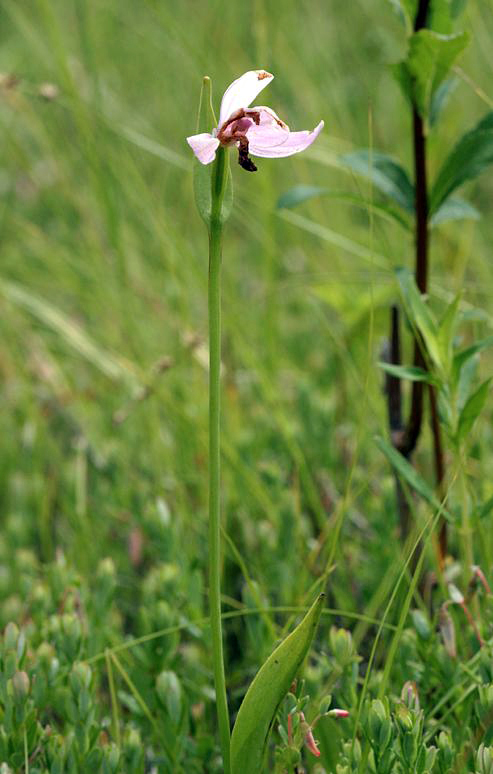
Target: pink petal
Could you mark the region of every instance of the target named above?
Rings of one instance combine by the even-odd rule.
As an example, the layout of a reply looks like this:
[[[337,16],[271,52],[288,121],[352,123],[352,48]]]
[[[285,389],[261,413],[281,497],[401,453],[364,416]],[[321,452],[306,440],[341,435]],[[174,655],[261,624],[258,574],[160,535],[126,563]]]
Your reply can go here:
[[[253,123],[248,128],[246,133],[250,145],[260,149],[265,149],[285,143],[288,139],[289,135],[289,127],[269,108],[262,106],[251,108],[248,112],[249,115],[259,113],[259,124]]]
[[[206,165],[212,162],[215,158],[217,147],[220,145],[219,140],[208,133],[203,133],[192,136],[186,138],[189,145],[197,158],[202,164]]]
[[[307,734],[306,733],[305,742],[308,749],[314,756],[319,757],[321,754],[319,749],[318,749],[316,740],[315,740],[311,729],[310,728]]]
[[[236,80],[228,87],[223,96],[220,109],[219,128],[237,109],[248,107],[255,98],[272,80],[274,76],[264,70],[249,71]]]
[[[327,713],[329,716],[339,718],[346,718],[349,716],[349,712],[346,710],[338,708],[334,708]]]
[[[254,106],[246,110],[247,115],[254,113],[259,113],[260,119],[260,125],[276,125],[285,130],[289,131],[289,127],[285,123],[275,112],[272,108],[265,106]]]
[[[257,144],[254,139],[250,140],[250,129],[248,133],[249,145],[249,152],[251,155],[268,158],[280,158],[289,156],[304,150],[312,144],[319,134],[324,126],[324,122],[322,120],[312,132],[307,131],[291,132],[282,144],[272,145],[267,147],[263,144]]]

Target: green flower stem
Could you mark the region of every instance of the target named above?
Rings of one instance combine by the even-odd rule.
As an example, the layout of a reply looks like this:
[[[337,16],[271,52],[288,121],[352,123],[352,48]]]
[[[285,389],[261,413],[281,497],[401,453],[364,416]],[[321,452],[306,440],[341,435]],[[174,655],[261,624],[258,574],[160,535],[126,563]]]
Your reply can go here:
[[[223,198],[227,180],[228,168],[225,148],[219,147],[212,173],[212,189],[211,216],[209,234],[209,279],[208,294],[209,316],[209,598],[216,700],[219,730],[225,774],[230,774],[230,731],[225,679],[222,634],[221,607],[220,504],[220,377],[221,355],[221,265],[223,225],[221,215]]]

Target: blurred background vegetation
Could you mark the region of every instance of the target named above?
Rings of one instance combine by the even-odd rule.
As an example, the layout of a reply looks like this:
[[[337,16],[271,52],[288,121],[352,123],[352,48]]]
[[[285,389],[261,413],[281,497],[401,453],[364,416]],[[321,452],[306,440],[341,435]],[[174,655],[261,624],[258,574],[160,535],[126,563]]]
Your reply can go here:
[[[328,606],[343,612],[325,617],[318,641],[327,648],[329,625],[349,626],[364,656],[376,630],[365,620],[354,627],[354,613],[379,619],[402,567],[392,474],[373,437],[387,434],[382,374],[376,365],[389,324],[389,305],[398,297],[393,268],[413,265],[413,240],[394,223],[333,197],[314,199],[295,210],[275,209],[279,196],[296,184],[321,185],[336,192],[372,194],[369,186],[343,169],[339,154],[370,144],[411,164],[410,114],[387,66],[403,57],[406,36],[389,3],[373,0],[207,2],[151,0],[2,0],[0,11],[0,369],[2,388],[0,415],[0,624],[25,625],[33,649],[54,644],[65,615],[80,623],[80,640],[61,662],[68,675],[75,660],[94,656],[108,646],[173,625],[184,625],[182,632],[124,653],[125,669],[153,716],[159,715],[154,682],[163,671],[178,675],[188,702],[187,723],[209,730],[212,708],[207,629],[191,623],[207,614],[205,591],[207,487],[206,232],[193,207],[192,158],[184,138],[194,131],[202,75],[211,75],[216,108],[227,85],[247,69],[266,68],[277,76],[263,98],[294,129],[313,128],[323,117],[327,128],[309,152],[283,161],[260,160],[257,174],[247,174],[233,164],[235,208],[224,239],[224,298],[223,508],[225,529],[224,608],[308,605],[316,582],[328,578]],[[464,338],[487,334],[491,324],[492,180],[486,174],[466,192],[483,214],[482,220],[447,224],[433,233],[430,297],[438,310],[462,288],[471,316]],[[485,0],[470,0],[464,19],[473,36],[438,133],[430,136],[431,173],[437,169],[453,142],[493,104],[492,16]],[[226,623],[226,655],[233,708],[289,616],[268,612],[262,618],[233,618]],[[491,423],[483,418],[469,464],[479,500],[491,496]],[[134,715],[154,729],[126,681],[117,671],[117,718]],[[97,680],[104,711],[110,717],[110,671],[103,667]],[[427,432],[416,462],[425,474],[431,463]],[[476,545],[478,563],[491,564],[491,538]]]

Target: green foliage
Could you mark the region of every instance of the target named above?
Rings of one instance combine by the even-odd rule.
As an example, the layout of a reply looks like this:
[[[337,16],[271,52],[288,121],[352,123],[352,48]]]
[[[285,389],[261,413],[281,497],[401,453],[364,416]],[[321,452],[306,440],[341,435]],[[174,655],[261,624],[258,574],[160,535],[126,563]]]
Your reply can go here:
[[[341,162],[355,173],[368,179],[378,191],[382,192],[407,212],[411,214],[414,210],[414,188],[405,169],[397,162],[390,157],[383,153],[364,149],[342,156]]]
[[[438,510],[441,506],[437,498],[432,489],[420,473],[390,444],[382,438],[376,438],[375,442],[378,447],[384,454],[397,473],[411,488],[411,489],[419,494],[434,508]]]
[[[478,210],[472,205],[464,199],[457,197],[449,197],[443,202],[430,218],[430,226],[435,227],[444,223],[457,220],[479,220],[481,216]]]
[[[398,366],[383,362],[379,362],[379,367],[387,373],[400,379],[406,379],[410,381],[417,381],[429,383],[433,383],[433,378],[428,372],[421,368],[416,366]]]
[[[260,669],[249,688],[241,704],[235,723],[231,739],[231,766],[232,774],[256,774],[261,771],[271,726],[276,712],[282,699],[287,693],[301,666],[307,655],[316,631],[324,602],[324,595],[320,595],[296,629],[277,647]]]
[[[437,324],[429,307],[424,300],[416,285],[413,275],[407,269],[397,269],[397,276],[406,310],[413,326],[422,337],[427,353],[434,365],[439,371],[443,371],[445,355],[443,344],[438,337]]]
[[[467,181],[475,179],[493,162],[493,112],[490,112],[472,129],[465,133],[456,144],[444,162],[432,187],[430,195],[430,212],[436,212],[452,193]]]
[[[453,64],[468,44],[469,38],[465,32],[449,35],[440,34],[430,29],[423,29],[414,33],[409,39],[409,51],[406,59],[394,68],[394,72],[404,94],[416,108],[421,116],[425,119],[429,118],[434,98],[447,77]]]

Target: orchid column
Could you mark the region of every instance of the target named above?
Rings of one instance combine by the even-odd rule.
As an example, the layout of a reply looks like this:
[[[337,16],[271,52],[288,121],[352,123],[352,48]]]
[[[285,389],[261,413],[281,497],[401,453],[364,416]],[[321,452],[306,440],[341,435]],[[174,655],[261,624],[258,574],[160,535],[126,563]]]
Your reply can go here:
[[[228,87],[221,102],[219,122],[216,129],[207,132],[216,122],[211,103],[211,86],[209,78],[204,78],[199,110],[198,133],[186,139],[200,163],[196,165],[194,178],[195,196],[198,209],[209,231],[209,289],[208,293],[209,315],[209,596],[215,687],[219,729],[225,774],[230,774],[230,728],[227,701],[223,653],[221,611],[220,510],[220,376],[221,354],[221,269],[223,225],[230,213],[232,205],[232,190],[227,146],[238,148],[239,166],[248,171],[257,171],[250,155],[273,158],[289,156],[303,150],[313,142],[323,127],[323,121],[312,131],[290,132],[289,128],[271,109],[263,106],[248,108],[252,101],[273,80],[273,75],[263,70],[247,72]]]

